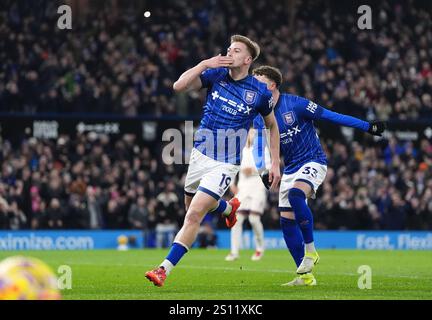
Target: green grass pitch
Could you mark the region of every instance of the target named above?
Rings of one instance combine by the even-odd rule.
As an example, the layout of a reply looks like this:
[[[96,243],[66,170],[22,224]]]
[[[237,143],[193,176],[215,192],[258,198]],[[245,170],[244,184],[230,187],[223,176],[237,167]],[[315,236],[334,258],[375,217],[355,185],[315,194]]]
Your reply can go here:
[[[240,260],[227,263],[224,258],[228,251],[219,249],[192,249],[183,259],[170,275],[162,288],[156,287],[144,277],[144,273],[162,261],[168,250],[147,249],[143,250],[118,251],[112,250],[78,251],[28,251],[0,252],[0,259],[15,255],[33,256],[42,259],[56,271],[60,265],[69,265],[72,269],[72,289],[62,291],[63,299],[110,299],[181,300],[185,299],[200,300],[251,300],[312,299],[432,299],[432,251],[371,251],[349,250],[319,250],[321,260],[314,271],[318,283],[317,287],[282,287],[281,284],[292,280],[295,275],[295,266],[287,250],[268,250],[261,261],[254,262],[249,259],[253,251],[242,251]],[[369,265],[372,271],[372,289],[358,289],[358,268],[362,265]]]

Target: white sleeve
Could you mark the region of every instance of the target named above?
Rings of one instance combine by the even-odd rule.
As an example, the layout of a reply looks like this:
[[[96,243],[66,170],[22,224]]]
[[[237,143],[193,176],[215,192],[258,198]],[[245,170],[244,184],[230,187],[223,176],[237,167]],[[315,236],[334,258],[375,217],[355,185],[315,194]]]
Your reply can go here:
[[[271,168],[271,159],[270,152],[268,146],[266,146],[265,149],[265,168],[268,170],[272,169]]]

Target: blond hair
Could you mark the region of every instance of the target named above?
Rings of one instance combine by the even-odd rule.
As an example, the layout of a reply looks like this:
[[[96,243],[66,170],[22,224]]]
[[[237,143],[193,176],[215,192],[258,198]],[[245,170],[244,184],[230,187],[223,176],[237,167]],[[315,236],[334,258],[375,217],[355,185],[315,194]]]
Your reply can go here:
[[[238,35],[234,35],[232,36],[231,37],[231,43],[236,42],[240,42],[246,45],[247,48],[251,56],[253,61],[254,61],[259,57],[260,53],[260,48],[258,44],[247,37],[246,36]]]

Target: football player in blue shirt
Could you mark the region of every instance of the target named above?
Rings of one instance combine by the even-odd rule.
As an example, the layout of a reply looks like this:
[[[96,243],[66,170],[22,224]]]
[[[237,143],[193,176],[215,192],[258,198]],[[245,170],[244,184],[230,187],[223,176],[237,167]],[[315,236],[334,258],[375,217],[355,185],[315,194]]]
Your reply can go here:
[[[190,248],[195,240],[202,220],[208,211],[225,215],[226,224],[230,229],[236,222],[236,212],[240,204],[236,197],[227,202],[221,199],[239,171],[241,159],[241,152],[246,142],[248,131],[254,118],[259,114],[264,118],[265,124],[270,130],[270,152],[273,160],[270,172],[271,189],[276,190],[280,181],[279,138],[279,132],[273,112],[272,95],[265,84],[259,81],[249,74],[249,70],[252,63],[259,55],[260,50],[258,45],[246,37],[234,34],[231,38],[231,43],[226,56],[219,55],[201,62],[181,75],[179,79],[174,83],[173,88],[176,92],[181,92],[206,88],[207,92],[203,115],[200,126],[195,135],[194,147],[191,153],[188,171],[185,181],[185,198],[186,214],[183,226],[175,237],[173,244],[166,258],[159,267],[146,273],[146,277],[157,286],[162,286],[168,274]]]
[[[353,117],[333,112],[305,98],[289,94],[281,93],[278,89],[282,81],[282,76],[279,70],[270,66],[262,66],[253,70],[253,75],[259,80],[266,84],[268,89],[272,92],[274,103],[274,111],[280,134],[280,147],[284,160],[284,169],[279,192],[279,200],[280,222],[286,244],[297,266],[297,277],[292,281],[284,285],[291,286],[303,286],[316,285],[316,280],[312,273],[313,266],[319,262],[319,256],[314,246],[313,229],[313,214],[307,204],[307,199],[315,197],[315,193],[325,178],[327,169],[327,160],[314,126],[313,121],[318,120],[326,120],[341,125],[356,128],[380,137],[385,128],[385,123],[379,121],[370,123]],[[254,122],[254,127],[261,130],[265,125],[258,115]]]

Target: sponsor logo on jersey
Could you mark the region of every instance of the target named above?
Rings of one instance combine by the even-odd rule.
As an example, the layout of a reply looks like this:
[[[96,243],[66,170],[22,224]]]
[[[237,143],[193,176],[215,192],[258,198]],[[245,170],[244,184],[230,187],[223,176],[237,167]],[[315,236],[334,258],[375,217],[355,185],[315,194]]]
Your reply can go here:
[[[287,131],[280,134],[280,138],[283,144],[286,144],[290,142],[294,142],[292,138],[296,135],[301,132],[301,130],[298,125],[290,129],[287,130]]]
[[[228,105],[223,105],[222,110],[236,116],[237,112],[238,112],[249,115],[252,110],[252,108],[248,106],[244,106],[243,102],[239,104],[237,102],[230,99],[228,99],[220,95],[218,91],[213,91],[211,94],[213,100],[214,100],[218,99],[227,104]]]
[[[290,111],[288,112],[283,114],[283,118],[286,124],[290,126],[294,124],[295,120],[295,117],[294,112]]]

